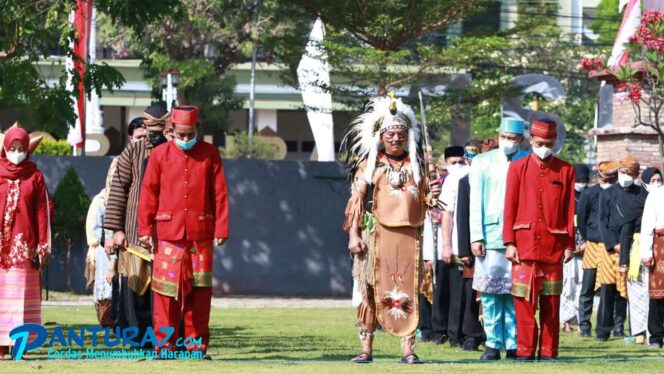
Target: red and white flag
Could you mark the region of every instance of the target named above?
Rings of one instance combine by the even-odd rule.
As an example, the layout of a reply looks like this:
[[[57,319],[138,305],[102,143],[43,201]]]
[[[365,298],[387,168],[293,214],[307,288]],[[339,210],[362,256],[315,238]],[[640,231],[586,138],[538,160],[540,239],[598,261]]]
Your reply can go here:
[[[70,45],[76,58],[67,57],[66,65],[67,71],[70,75],[68,81],[68,88],[78,93],[74,108],[77,117],[74,128],[70,128],[67,141],[79,151],[75,152],[79,155],[83,145],[85,130],[86,100],[83,80],[85,73],[85,68],[89,53],[89,40],[93,6],[91,0],[76,0],[76,9],[70,15],[69,21],[76,30],[77,40],[71,40]],[[77,75],[79,79],[77,86],[73,87],[72,73]]]

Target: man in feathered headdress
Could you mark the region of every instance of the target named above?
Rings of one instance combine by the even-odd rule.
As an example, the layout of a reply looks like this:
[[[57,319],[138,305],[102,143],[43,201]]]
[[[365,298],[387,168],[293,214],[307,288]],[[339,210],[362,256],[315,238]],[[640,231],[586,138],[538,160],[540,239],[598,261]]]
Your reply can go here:
[[[432,203],[441,190],[436,181],[427,188],[424,173],[420,130],[412,109],[397,99],[382,97],[372,99],[364,112],[352,122],[344,137],[342,149],[347,152],[347,162],[351,168],[352,194],[347,206],[344,228],[349,234],[349,249],[354,256],[353,275],[363,296],[363,302],[358,308],[358,317],[363,351],[352,362],[371,362],[374,331],[378,322],[390,334],[402,337],[402,363],[418,363],[419,359],[413,350],[415,333],[418,323],[418,283],[421,267],[421,257],[419,241],[419,229],[423,222],[427,202]]]

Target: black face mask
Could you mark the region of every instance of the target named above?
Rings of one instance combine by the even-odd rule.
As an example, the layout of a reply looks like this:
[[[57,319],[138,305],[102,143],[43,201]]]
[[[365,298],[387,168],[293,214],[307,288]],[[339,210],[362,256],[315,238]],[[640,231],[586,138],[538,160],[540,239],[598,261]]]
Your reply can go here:
[[[147,134],[147,138],[149,143],[156,147],[157,146],[163,143],[167,142],[167,139],[163,133],[164,132],[152,132],[148,131]]]

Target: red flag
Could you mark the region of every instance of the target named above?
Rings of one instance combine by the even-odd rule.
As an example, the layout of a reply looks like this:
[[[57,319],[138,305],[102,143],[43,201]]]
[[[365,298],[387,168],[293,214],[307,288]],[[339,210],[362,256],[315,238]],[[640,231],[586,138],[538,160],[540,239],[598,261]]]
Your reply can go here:
[[[73,62],[73,68],[79,79],[78,86],[73,88],[78,94],[75,111],[77,112],[77,118],[74,133],[70,133],[69,142],[78,148],[82,148],[85,134],[85,115],[86,101],[84,84],[83,79],[84,79],[86,62],[88,60],[90,31],[93,5],[91,0],[76,0],[76,9],[73,13],[72,22],[76,31],[77,39],[73,44],[73,52],[76,57]]]

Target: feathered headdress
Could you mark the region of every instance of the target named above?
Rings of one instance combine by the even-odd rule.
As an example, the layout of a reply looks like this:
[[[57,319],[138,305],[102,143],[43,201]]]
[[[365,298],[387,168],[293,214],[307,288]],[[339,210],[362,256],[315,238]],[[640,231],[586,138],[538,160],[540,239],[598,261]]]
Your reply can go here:
[[[375,169],[378,152],[381,144],[381,134],[391,129],[400,128],[408,130],[408,151],[411,161],[414,180],[418,185],[423,176],[423,153],[421,133],[416,117],[411,107],[405,104],[399,99],[395,99],[393,94],[389,97],[377,97],[372,99],[366,104],[363,112],[352,121],[345,133],[340,147],[346,158],[346,163],[350,170],[350,176],[354,174],[361,162],[367,161],[364,178],[367,183],[371,184],[373,173]]]

